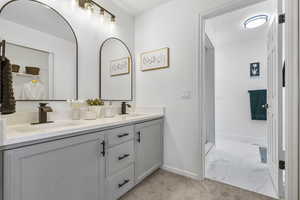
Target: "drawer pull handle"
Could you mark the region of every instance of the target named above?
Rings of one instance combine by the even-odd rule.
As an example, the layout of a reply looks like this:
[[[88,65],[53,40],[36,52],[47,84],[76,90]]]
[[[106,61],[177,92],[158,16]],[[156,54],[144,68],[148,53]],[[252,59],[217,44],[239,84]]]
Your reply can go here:
[[[101,144],[102,145],[102,149],[101,153],[103,156],[104,158],[106,153],[105,151],[105,147],[106,149],[105,144],[106,146],[105,141],[102,141]]]
[[[131,181],[127,179],[125,180],[123,180],[125,181],[117,186],[120,188],[121,188],[125,185]]]
[[[141,143],[141,132],[137,132],[138,137],[137,140],[138,143]]]
[[[118,138],[121,138],[125,137],[129,135],[130,134],[126,133],[124,134],[118,135]]]
[[[119,155],[118,160],[122,160],[130,156],[130,154],[126,154],[122,156],[120,156]]]

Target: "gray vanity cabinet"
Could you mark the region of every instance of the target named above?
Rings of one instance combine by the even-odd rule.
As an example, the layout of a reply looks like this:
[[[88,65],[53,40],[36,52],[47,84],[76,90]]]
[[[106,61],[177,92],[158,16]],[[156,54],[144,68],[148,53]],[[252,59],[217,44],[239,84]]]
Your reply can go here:
[[[136,132],[135,139],[136,156],[135,163],[135,180],[136,184],[142,181],[146,177],[148,176],[154,171],[161,167],[163,158],[163,120],[155,120],[148,122],[143,123],[135,125],[135,134]]]
[[[145,178],[157,169],[161,167],[163,158],[163,119],[155,120],[108,129],[100,132],[93,132],[78,136],[63,138],[54,141],[50,141],[19,147],[12,149],[6,149],[0,156],[3,156],[3,182],[4,196],[0,200],[110,200],[114,200],[118,199]]]
[[[4,153],[4,199],[7,200],[104,200],[104,186],[105,164],[104,157],[102,153],[103,149],[102,145],[104,140],[104,136],[98,133],[64,139],[6,151]]]

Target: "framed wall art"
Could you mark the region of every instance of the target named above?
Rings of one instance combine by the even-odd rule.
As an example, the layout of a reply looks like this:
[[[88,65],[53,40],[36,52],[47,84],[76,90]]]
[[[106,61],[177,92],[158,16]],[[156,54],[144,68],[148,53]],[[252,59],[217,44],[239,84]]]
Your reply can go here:
[[[169,66],[169,60],[170,62],[169,55],[169,48],[162,48],[164,49],[160,49],[143,53],[141,55],[141,70],[143,71],[147,71],[161,69],[170,67]]]
[[[260,76],[260,63],[258,62],[254,62],[256,63],[251,63],[250,66],[250,77],[256,77]]]
[[[110,75],[113,76],[118,76],[128,74],[130,73],[130,69],[131,65],[129,56],[124,58],[116,59],[117,60],[112,60],[110,63]]]

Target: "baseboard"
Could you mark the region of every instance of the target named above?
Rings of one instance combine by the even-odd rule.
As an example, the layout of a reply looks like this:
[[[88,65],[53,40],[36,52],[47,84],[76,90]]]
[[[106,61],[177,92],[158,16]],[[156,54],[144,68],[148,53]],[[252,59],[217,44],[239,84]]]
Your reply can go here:
[[[156,165],[150,169],[140,176],[139,177],[135,177],[136,181],[135,185],[136,184],[139,184],[141,182],[147,177],[157,170],[159,169],[162,164],[163,163],[160,163]]]
[[[198,180],[200,180],[200,175],[197,174],[186,170],[183,170],[176,168],[164,165],[160,168],[167,171],[173,173],[184,176],[190,178]]]

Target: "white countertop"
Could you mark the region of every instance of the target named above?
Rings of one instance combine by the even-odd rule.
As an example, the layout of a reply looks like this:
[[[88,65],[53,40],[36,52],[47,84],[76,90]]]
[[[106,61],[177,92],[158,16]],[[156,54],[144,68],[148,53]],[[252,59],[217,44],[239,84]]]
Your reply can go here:
[[[61,136],[61,137],[86,131],[93,130],[99,130],[104,129],[111,128],[124,125],[133,124],[144,121],[157,119],[163,117],[163,114],[159,113],[155,113],[151,114],[136,114],[124,116],[119,115],[112,118],[103,118],[95,120],[65,120],[55,121],[54,123],[37,125],[25,124],[20,124],[6,127],[2,143],[0,145],[2,147],[14,145],[36,141],[49,139],[50,140],[53,138]]]

